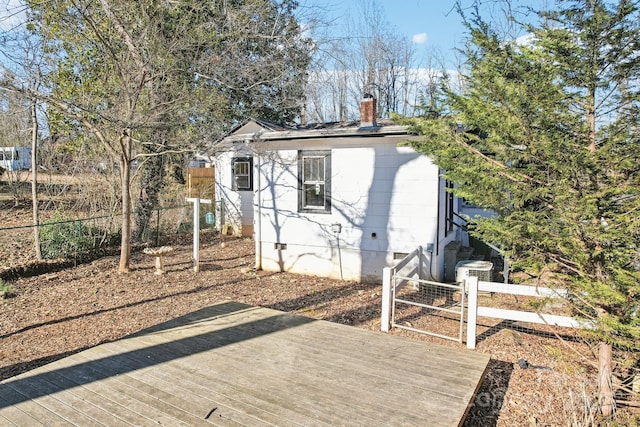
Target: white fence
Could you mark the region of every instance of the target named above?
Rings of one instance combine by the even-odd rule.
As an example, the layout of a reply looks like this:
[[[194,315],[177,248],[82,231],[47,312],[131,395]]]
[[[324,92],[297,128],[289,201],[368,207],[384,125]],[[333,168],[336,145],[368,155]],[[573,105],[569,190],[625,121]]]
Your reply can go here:
[[[469,277],[461,288],[465,290],[468,295],[466,299],[467,311],[467,320],[466,336],[467,348],[475,350],[477,333],[477,317],[485,317],[573,328],[587,328],[591,327],[588,323],[572,317],[540,313],[532,311],[511,310],[479,305],[478,293],[483,292],[545,298],[566,298],[567,290],[531,286],[479,281],[477,277]],[[383,273],[382,305],[381,316],[381,330],[387,332],[394,326],[394,313],[395,301],[394,297],[397,291],[412,281],[422,282],[422,277],[424,255],[421,246],[392,267],[384,268]],[[463,309],[466,298],[462,298]]]
[[[547,314],[533,312],[502,309],[478,305],[478,292],[500,293],[513,295],[548,298],[563,298],[567,296],[567,290],[545,288],[535,286],[517,285],[479,281],[477,277],[469,277],[465,282],[465,287],[468,293],[467,328],[467,348],[475,350],[476,342],[477,317],[481,316],[509,320],[574,328],[583,328],[589,326],[572,317]]]

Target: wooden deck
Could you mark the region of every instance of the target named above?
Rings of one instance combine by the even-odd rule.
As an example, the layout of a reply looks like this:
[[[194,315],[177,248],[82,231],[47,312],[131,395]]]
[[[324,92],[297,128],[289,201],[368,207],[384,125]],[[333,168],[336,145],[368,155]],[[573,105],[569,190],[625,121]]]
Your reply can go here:
[[[9,379],[0,383],[0,425],[44,425],[115,426],[126,425],[315,426],[363,425],[370,426],[453,426],[461,424],[490,359],[486,355],[403,338],[232,302],[224,302],[157,326],[123,339],[97,346]]]

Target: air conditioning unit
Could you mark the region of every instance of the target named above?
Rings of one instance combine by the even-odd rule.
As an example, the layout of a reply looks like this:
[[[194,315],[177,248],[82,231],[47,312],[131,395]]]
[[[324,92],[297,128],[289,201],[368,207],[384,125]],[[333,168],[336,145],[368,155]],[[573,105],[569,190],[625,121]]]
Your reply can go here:
[[[478,281],[491,281],[493,265],[490,261],[470,260],[457,262],[455,269],[456,273],[455,278],[456,282],[460,283],[469,277],[478,277]]]

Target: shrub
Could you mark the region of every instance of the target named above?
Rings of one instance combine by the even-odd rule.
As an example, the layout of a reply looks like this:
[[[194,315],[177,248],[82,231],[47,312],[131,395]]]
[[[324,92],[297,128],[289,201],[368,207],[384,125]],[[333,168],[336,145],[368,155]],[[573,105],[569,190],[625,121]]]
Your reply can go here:
[[[49,259],[77,257],[78,254],[85,253],[95,248],[94,239],[92,238],[93,232],[81,221],[75,221],[64,217],[60,215],[56,215],[51,223],[41,227],[41,249],[43,258]]]

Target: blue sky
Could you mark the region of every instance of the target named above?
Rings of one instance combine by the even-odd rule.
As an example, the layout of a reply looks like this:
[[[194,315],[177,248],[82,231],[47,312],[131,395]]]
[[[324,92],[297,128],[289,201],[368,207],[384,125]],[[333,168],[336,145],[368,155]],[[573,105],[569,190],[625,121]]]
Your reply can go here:
[[[416,44],[436,47],[445,50],[450,50],[455,46],[459,46],[462,42],[465,29],[461,23],[461,17],[453,8],[453,1],[435,0],[379,0],[380,5],[384,8],[387,18],[392,25],[396,27],[399,33],[411,38]],[[344,3],[357,3],[357,1],[348,1]]]
[[[459,15],[453,9],[454,0],[301,0],[302,4],[316,4],[322,7],[326,7],[328,14],[339,22],[346,14],[351,15],[352,19],[357,19],[362,13],[358,11],[365,3],[375,1],[384,11],[384,18],[401,34],[409,38],[416,36],[416,46],[422,46],[437,47],[445,51],[452,49],[456,42],[460,44],[464,32]],[[24,19],[24,14],[15,12],[23,11],[22,0],[0,0],[0,29],[9,29]],[[474,0],[461,0],[470,4]]]
[[[383,9],[385,18],[398,34],[402,35],[413,41],[417,52],[437,50],[449,61],[454,61],[454,49],[463,47],[467,29],[462,25],[462,19],[454,7],[455,0],[310,0],[309,2],[326,8],[339,21],[344,15],[349,14],[352,19],[357,19],[364,4],[373,2]],[[505,1],[495,0],[479,0],[483,18],[489,20],[493,17],[499,19],[503,16]],[[553,2],[542,0],[511,0],[514,11],[522,11],[523,6],[539,7],[546,3]],[[469,11],[475,0],[460,0],[462,7]]]
[[[339,24],[343,24],[342,20],[348,14],[352,20],[357,20],[362,14],[361,9],[364,3],[374,1],[384,12],[383,19],[387,20],[397,33],[413,40],[417,47],[426,46],[432,48],[437,48],[443,51],[448,51],[461,44],[465,30],[461,22],[461,18],[453,8],[454,1],[450,0],[316,0],[311,3],[327,8],[328,14],[335,18]],[[341,25],[336,25],[336,30],[340,31]]]

